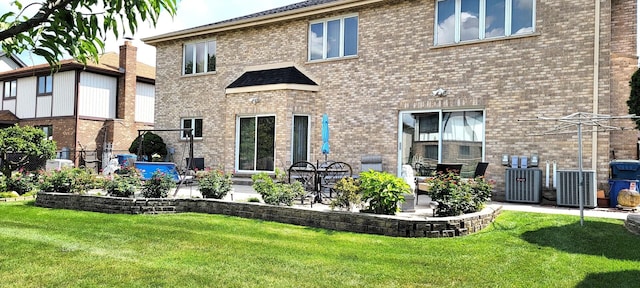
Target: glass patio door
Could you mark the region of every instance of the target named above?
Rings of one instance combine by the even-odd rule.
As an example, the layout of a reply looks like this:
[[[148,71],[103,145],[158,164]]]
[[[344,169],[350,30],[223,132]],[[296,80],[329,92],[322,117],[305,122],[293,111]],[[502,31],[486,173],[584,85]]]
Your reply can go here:
[[[238,121],[238,130],[237,134],[238,144],[238,149],[237,160],[238,170],[245,171],[274,171],[275,147],[275,116],[252,116],[250,117],[240,117]]]
[[[473,173],[478,162],[482,161],[484,157],[484,112],[477,110],[470,111],[424,111],[400,112],[399,154],[398,158],[399,162],[398,171],[401,171],[401,165],[411,165],[416,175],[429,175],[435,168],[438,163],[456,163],[463,164],[462,172],[463,176],[468,176]]]
[[[309,116],[294,115],[293,120],[293,130],[292,141],[293,145],[292,150],[292,164],[300,161],[308,161],[309,149]]]

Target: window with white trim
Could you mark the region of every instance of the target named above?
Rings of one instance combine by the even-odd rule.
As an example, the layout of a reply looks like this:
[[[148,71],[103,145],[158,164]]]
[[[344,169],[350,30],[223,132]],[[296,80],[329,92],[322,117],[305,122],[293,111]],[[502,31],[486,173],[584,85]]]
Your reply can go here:
[[[309,26],[309,61],[336,58],[351,56],[356,56],[358,52],[358,15],[350,15],[337,18],[333,18],[311,22]]]
[[[511,36],[516,35],[530,34],[535,32],[535,0],[436,0],[436,11],[435,16],[436,20],[434,45],[444,45],[476,40]]]
[[[4,98],[13,98],[17,97],[17,80],[12,80],[10,81],[5,81],[4,84]]]
[[[183,60],[183,75],[199,74],[201,73],[214,72],[216,69],[216,41],[207,41],[209,42],[188,43],[184,45]]]
[[[203,122],[202,118],[185,118],[181,119],[181,129],[193,129],[192,131],[194,139],[202,139],[203,135]],[[185,140],[189,139],[189,132],[187,131],[182,131],[181,134],[181,140]]]

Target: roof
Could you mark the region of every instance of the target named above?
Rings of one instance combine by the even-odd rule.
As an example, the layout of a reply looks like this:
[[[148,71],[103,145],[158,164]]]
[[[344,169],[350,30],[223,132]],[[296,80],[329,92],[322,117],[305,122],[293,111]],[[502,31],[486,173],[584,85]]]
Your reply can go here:
[[[0,123],[5,124],[14,124],[18,122],[19,120],[19,118],[9,110],[0,110]]]
[[[83,69],[83,70],[114,75],[119,75],[123,73],[119,68],[119,55],[114,52],[109,52],[99,56],[99,63],[88,61],[86,66],[74,59],[67,59],[59,61],[60,67],[58,71],[66,71],[76,69]],[[40,65],[29,66],[13,70],[0,73],[0,78],[13,77],[25,77],[34,75],[38,73],[46,72],[50,72],[51,69],[49,64],[38,64]],[[136,67],[136,76],[139,77],[155,80],[155,67],[142,63],[138,61]]]
[[[13,54],[11,54],[7,55],[4,51],[0,51],[0,57],[6,56],[7,57],[13,61],[19,66],[21,67],[25,67],[27,66],[17,55]]]
[[[209,24],[150,37],[142,39],[146,44],[152,45],[156,43],[178,39],[197,36],[255,26],[305,17],[312,15],[353,8],[380,2],[389,1],[387,0],[308,0],[301,2],[292,4],[285,6],[243,16]]]
[[[281,68],[253,71],[247,71],[226,88],[236,88],[277,84],[290,84],[313,85],[318,85],[316,83],[296,68],[294,67],[285,67]]]

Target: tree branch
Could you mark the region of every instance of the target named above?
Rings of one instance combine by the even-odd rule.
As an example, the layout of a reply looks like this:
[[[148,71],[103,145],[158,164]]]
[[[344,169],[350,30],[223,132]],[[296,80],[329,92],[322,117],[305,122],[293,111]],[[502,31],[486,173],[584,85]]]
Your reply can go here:
[[[5,39],[14,37],[14,36],[30,30],[48,21],[49,16],[53,14],[56,10],[63,9],[69,4],[75,0],[61,0],[56,3],[51,6],[52,7],[47,7],[47,4],[52,2],[47,1],[32,18],[28,19],[27,21],[21,22],[17,25],[13,25],[7,29],[0,32],[0,41],[4,41]]]

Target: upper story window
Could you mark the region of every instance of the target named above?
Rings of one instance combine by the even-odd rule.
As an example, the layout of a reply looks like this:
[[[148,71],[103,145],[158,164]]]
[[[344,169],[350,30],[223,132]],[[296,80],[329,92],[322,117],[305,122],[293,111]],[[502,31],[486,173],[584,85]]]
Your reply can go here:
[[[444,45],[468,41],[533,33],[535,29],[535,0],[437,0],[436,5],[435,45]]]
[[[52,75],[49,75],[45,76],[38,76],[38,81],[37,85],[38,85],[37,91],[37,95],[51,95],[52,93]]]
[[[309,26],[309,60],[318,60],[336,58],[350,56],[356,56],[358,51],[358,15],[351,15],[338,18],[334,18],[311,22]]]
[[[212,72],[216,70],[216,41],[207,41],[209,42],[190,43],[184,45],[183,70],[184,75]]]
[[[4,84],[4,98],[13,98],[17,97],[17,80],[12,80],[10,81],[5,81]]]
[[[188,129],[190,128],[194,130],[192,130],[194,139],[202,139],[203,135],[202,133],[203,129],[203,122],[202,118],[184,118],[182,119],[181,120],[181,128],[184,129]],[[185,140],[189,139],[189,135],[187,131],[183,131],[181,134],[181,139]]]

